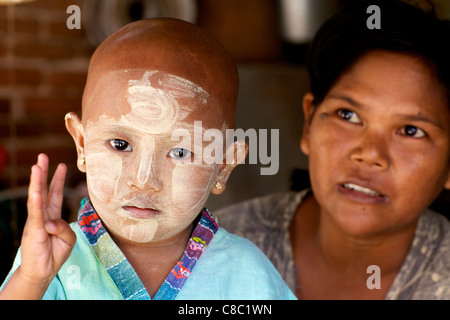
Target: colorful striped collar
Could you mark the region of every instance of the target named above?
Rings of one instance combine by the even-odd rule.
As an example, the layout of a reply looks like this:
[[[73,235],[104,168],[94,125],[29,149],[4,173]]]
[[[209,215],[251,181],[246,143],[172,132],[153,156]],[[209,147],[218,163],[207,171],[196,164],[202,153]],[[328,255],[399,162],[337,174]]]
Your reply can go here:
[[[151,299],[142,282],[133,268],[119,248],[110,236],[89,200],[86,197],[82,202],[79,212],[78,225],[86,237],[99,261],[108,273],[125,300],[140,300]],[[218,229],[216,221],[206,208],[201,211],[199,221],[195,227],[182,257],[171,270],[160,288],[153,299],[158,300],[174,300],[185,284],[201,255],[209,244]]]

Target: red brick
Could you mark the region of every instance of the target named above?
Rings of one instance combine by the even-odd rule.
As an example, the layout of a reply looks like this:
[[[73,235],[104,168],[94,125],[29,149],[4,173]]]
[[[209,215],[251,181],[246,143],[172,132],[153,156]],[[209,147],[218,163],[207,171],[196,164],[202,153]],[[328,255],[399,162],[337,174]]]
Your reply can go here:
[[[73,4],[82,7],[83,0],[39,0],[37,1],[28,5],[35,5],[36,7],[50,9],[57,9],[64,10],[65,13],[67,8],[67,7]]]
[[[16,68],[10,71],[8,68],[0,68],[0,85],[8,86],[6,85],[10,84],[11,86],[13,79],[15,85],[34,86],[38,85],[42,79],[40,72],[36,70]]]
[[[79,42],[73,41],[73,44],[74,56],[79,57],[83,57],[90,58],[94,52],[95,51],[95,47],[94,47],[88,43],[87,39],[83,41],[77,41]]]
[[[29,118],[20,120],[16,125],[16,132],[18,137],[32,137],[42,135],[46,133],[46,127],[45,122],[41,121],[44,120],[37,117],[30,118],[32,117]]]
[[[34,114],[38,114],[46,116],[59,117],[63,118],[66,113],[70,111],[78,111],[81,107],[81,97],[74,98],[68,97],[60,97],[49,96],[45,97],[30,97],[25,99],[25,108],[27,113]]]
[[[10,112],[10,100],[8,99],[0,99],[0,114],[6,114]]]
[[[74,51],[71,43],[67,41],[66,43],[58,42],[49,42],[29,41],[25,43],[17,43],[15,46],[14,52],[17,57],[26,58],[34,58],[32,57],[40,58],[53,59],[70,58],[74,56]]]
[[[9,128],[9,124],[5,124],[3,123],[1,124],[0,125],[0,138],[5,139],[9,136],[10,129]]]
[[[61,148],[38,147],[34,148],[21,149],[17,151],[18,164],[19,166],[26,165],[32,166],[36,161],[38,154],[45,153],[49,158],[52,165],[59,163],[71,163],[76,161],[76,151],[75,146],[68,145],[67,147]]]
[[[64,37],[74,39],[76,39],[76,41],[79,41],[79,39],[86,39],[87,36],[83,27],[80,29],[71,29],[67,28],[66,21],[66,20],[62,21],[58,21],[52,22],[51,21],[49,29],[52,35],[53,36],[60,37]]]
[[[50,84],[54,87],[72,87],[79,88],[83,89],[85,85],[87,74],[87,72],[58,72],[53,74],[52,74],[50,78]]]
[[[47,132],[51,134],[57,134],[62,136],[69,137],[70,136],[65,126],[65,122],[64,117],[59,117],[54,119],[56,120],[52,122],[47,125],[47,129],[48,128]],[[77,110],[73,110],[76,112],[77,112]]]
[[[22,34],[37,34],[38,32],[39,24],[37,20],[35,19],[20,19],[16,18],[14,21],[14,31],[16,36]]]
[[[60,116],[56,116],[35,115],[24,117],[17,121],[16,126],[16,133],[19,138],[27,138],[39,136],[61,136],[66,138],[70,137],[65,127],[64,117]],[[6,136],[9,134],[6,132]]]
[[[5,43],[4,42],[3,40],[1,43],[0,41],[0,57],[2,57],[6,56],[7,48]]]

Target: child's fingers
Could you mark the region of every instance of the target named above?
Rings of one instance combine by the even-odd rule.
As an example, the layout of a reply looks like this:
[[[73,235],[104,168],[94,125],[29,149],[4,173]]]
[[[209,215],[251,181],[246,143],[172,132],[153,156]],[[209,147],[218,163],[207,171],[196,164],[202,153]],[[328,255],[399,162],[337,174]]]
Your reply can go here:
[[[46,222],[45,227],[48,233],[53,235],[59,238],[65,242],[69,247],[73,247],[76,241],[76,236],[75,234],[67,222],[61,219],[55,219],[57,220],[48,221]]]
[[[47,203],[48,215],[49,220],[57,219],[61,217],[61,210],[62,204],[65,179],[67,169],[64,164],[59,164],[53,176],[50,186]]]
[[[27,205],[28,215],[27,222],[36,223],[42,226],[45,220],[43,208],[41,188],[41,180],[42,176],[40,166],[34,165],[31,170],[30,185],[29,184]]]
[[[37,165],[41,168],[41,190],[43,202],[44,207],[46,205],[47,195],[47,181],[48,173],[49,161],[48,156],[42,153],[38,155]]]

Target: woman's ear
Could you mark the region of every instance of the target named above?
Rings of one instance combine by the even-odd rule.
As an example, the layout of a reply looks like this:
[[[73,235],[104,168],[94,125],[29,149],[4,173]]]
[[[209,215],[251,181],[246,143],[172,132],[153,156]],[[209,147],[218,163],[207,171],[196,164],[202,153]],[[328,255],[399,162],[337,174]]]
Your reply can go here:
[[[77,165],[78,169],[82,172],[86,172],[86,161],[84,145],[84,129],[81,120],[77,114],[73,112],[69,112],[65,117],[65,124],[66,128],[72,137],[74,141],[76,146],[77,156]]]
[[[449,171],[446,182],[444,186],[445,189],[450,190],[450,171]]]
[[[314,96],[312,93],[308,92],[309,93],[306,93],[303,99],[303,109],[304,117],[303,130],[301,139],[300,144],[300,148],[305,155],[309,155],[309,133],[310,125],[314,111],[315,106],[314,105]]]
[[[231,173],[236,166],[244,161],[247,155],[248,151],[248,144],[244,141],[236,141],[229,145],[225,153],[223,161],[225,161],[221,165],[211,192],[216,195],[220,194],[224,192],[227,181]]]

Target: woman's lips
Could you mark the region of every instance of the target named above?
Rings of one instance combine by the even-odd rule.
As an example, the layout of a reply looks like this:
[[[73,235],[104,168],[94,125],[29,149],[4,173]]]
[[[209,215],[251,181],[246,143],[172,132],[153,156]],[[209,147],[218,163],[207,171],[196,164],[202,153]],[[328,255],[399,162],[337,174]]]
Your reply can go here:
[[[358,184],[349,182],[347,183],[339,184],[337,188],[339,193],[343,195],[353,201],[366,204],[381,204],[387,202],[388,198],[382,194],[375,190],[369,187],[365,187]]]
[[[132,206],[124,206],[123,209],[127,211],[130,215],[131,216],[138,219],[149,219],[154,217],[159,214],[159,210],[152,209],[146,208],[140,208]]]

